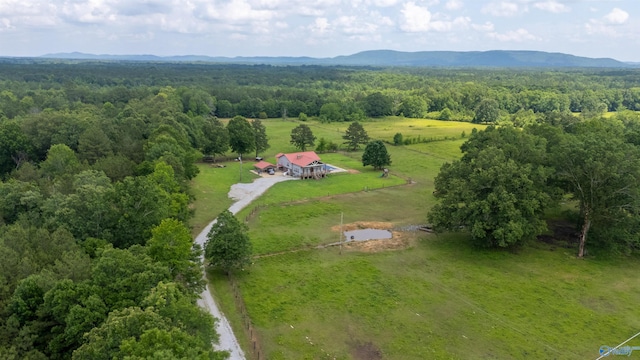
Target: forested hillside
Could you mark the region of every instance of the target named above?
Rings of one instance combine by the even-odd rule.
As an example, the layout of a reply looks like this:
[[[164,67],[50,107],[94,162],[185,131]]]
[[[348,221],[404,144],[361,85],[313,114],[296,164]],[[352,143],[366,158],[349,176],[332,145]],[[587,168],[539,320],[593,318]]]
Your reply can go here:
[[[222,358],[226,355],[212,350],[214,320],[194,304],[202,288],[200,249],[193,246],[187,223],[191,216],[189,181],[199,174],[195,163],[205,155],[227,155],[229,148],[229,131],[217,118],[317,118],[324,122],[353,122],[392,115],[513,125],[517,127],[539,123],[554,124],[583,135],[578,143],[561,143],[558,153],[580,155],[580,145],[590,143],[599,131],[607,132],[609,144],[620,145],[619,155],[638,142],[640,99],[640,70],[597,70],[539,71],[321,67],[310,66],[288,67],[150,63],[11,61],[0,61],[0,259],[0,359]],[[587,125],[574,126],[583,119],[598,118],[614,110],[620,126],[592,128]],[[626,139],[622,146],[616,136]]]

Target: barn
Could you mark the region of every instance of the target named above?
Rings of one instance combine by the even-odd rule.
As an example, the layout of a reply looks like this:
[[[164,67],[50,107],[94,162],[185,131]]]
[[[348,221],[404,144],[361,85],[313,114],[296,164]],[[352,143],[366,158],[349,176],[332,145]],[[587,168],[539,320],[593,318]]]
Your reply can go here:
[[[308,152],[287,153],[289,154],[280,153],[276,155],[277,161],[277,169],[284,171],[288,175],[301,178],[302,179],[310,179],[308,178],[318,179],[326,176],[327,171],[326,170],[325,165],[314,151],[306,151]]]

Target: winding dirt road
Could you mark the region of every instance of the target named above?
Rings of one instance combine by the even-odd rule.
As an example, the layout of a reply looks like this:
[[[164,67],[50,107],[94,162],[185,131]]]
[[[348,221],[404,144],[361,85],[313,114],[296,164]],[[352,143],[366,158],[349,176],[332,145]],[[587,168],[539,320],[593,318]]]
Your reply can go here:
[[[212,296],[207,282],[206,287],[197,304],[206,310],[218,319],[216,326],[216,330],[220,337],[219,343],[213,347],[217,350],[224,350],[230,353],[229,360],[245,360],[245,356],[238,342],[228,321],[224,315],[219,309]],[[233,185],[229,193],[229,197],[237,201],[229,207],[229,211],[235,215],[246,206],[261,195],[273,185],[279,182],[290,180],[295,180],[295,178],[276,175],[272,177],[266,177],[260,178],[249,184],[242,183]],[[209,223],[196,238],[194,241],[204,247],[208,233],[216,220]]]

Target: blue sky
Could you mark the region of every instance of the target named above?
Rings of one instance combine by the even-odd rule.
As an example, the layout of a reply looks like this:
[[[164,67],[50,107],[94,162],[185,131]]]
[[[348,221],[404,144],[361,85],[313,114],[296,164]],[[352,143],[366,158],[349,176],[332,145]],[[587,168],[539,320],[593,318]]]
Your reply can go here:
[[[477,51],[498,49],[560,52],[589,57],[610,57],[624,61],[640,61],[640,0],[507,0],[503,1],[471,0],[149,0],[0,0],[0,56],[37,56],[48,53],[76,51],[99,54],[128,54],[236,56],[298,56],[329,57],[352,54],[363,50],[390,49],[404,51],[446,50],[463,51]]]

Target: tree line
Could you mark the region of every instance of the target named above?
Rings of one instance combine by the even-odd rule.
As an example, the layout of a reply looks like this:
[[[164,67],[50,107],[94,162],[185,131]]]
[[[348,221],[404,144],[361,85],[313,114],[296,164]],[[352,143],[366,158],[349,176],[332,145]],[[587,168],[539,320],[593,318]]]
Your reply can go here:
[[[577,118],[565,123],[537,123],[519,129],[512,126],[490,127],[482,131],[474,131],[461,148],[463,154],[461,159],[443,165],[435,181],[435,195],[438,201],[428,215],[435,228],[456,231],[468,231],[476,244],[485,247],[518,247],[547,231],[547,212],[561,203],[568,203],[574,220],[579,234],[576,240],[578,247],[577,256],[581,258],[586,254],[587,245],[629,254],[640,249],[640,143],[638,139],[640,116],[635,113],[626,113],[614,118],[596,118],[582,121]]]
[[[302,66],[278,67],[259,65],[237,65],[94,62],[67,63],[5,61],[0,62],[0,70],[4,75],[0,82],[0,115],[9,118],[49,109],[59,110],[84,104],[100,106],[109,102],[119,113],[131,98],[141,100],[167,86],[177,89],[182,110],[186,114],[202,115],[211,114],[221,118],[231,118],[238,115],[248,118],[317,117],[324,121],[360,121],[367,117],[398,115],[414,118],[434,116],[443,120],[490,121],[493,117],[476,116],[477,111],[486,112],[484,108],[494,109],[507,121],[524,121],[533,114],[578,112],[590,117],[599,115],[606,111],[619,111],[625,109],[640,111],[640,72],[634,69],[616,70],[601,69],[549,70],[454,69],[402,68],[373,68]]]
[[[211,344],[217,340],[213,317],[197,306],[196,301],[203,290],[201,248],[194,246],[187,223],[191,215],[189,181],[199,173],[195,163],[209,146],[231,146],[228,142],[209,137],[218,125],[214,117],[184,110],[181,91],[165,87],[142,98],[130,97],[120,109],[108,102],[98,105],[65,101],[61,108],[32,109],[11,118],[1,117],[0,122],[0,251],[3,259],[0,266],[0,357],[4,359],[72,359],[163,358],[224,359],[228,354],[213,350]],[[263,128],[240,117],[249,127],[254,150]],[[225,139],[227,128],[217,134]]]

